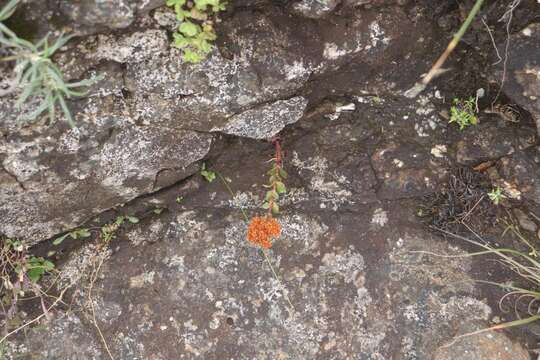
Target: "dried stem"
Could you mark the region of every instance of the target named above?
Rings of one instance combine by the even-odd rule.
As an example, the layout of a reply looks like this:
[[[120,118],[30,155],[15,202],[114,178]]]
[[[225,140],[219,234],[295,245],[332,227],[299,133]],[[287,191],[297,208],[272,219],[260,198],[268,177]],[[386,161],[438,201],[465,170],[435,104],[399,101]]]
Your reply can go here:
[[[264,249],[262,251],[269,266],[275,278],[282,287],[283,285],[283,284],[275,271]],[[287,292],[284,291],[284,295],[291,309],[291,314],[294,314],[295,309],[289,297],[288,296]]]
[[[519,319],[514,321],[508,322],[501,324],[495,325],[488,328],[484,328],[479,330],[467,333],[454,337],[452,341],[440,347],[441,348],[446,348],[451,346],[457,342],[460,339],[481,334],[487,332],[496,330],[500,330],[516,326],[521,326],[535,321],[540,320],[540,315],[536,315],[523,319]]]
[[[93,286],[99,274],[99,272],[103,263],[103,259],[100,259],[99,265],[94,270],[90,277],[90,283],[88,293],[88,301],[90,305],[92,313],[92,317],[93,323],[96,328],[107,353],[111,360],[114,360],[104,336],[97,322],[95,314],[95,310],[93,302],[92,295]]]
[[[501,93],[505,83],[506,79],[507,65],[509,48],[510,44],[510,32],[511,24],[513,17],[513,12],[520,4],[522,0],[513,0],[508,9],[503,16],[499,21],[503,21],[506,17],[506,39],[504,51],[503,71],[502,72],[501,82],[497,93],[492,103],[492,108],[498,99]]]
[[[423,78],[422,83],[426,86],[439,72],[439,71],[449,56],[453,51],[465,33],[483,4],[484,0],[477,0],[475,4],[469,13],[466,19],[458,31],[448,45],[446,49],[432,67],[426,76]]]
[[[10,336],[38,321],[42,318],[46,316],[46,315],[45,311],[44,313],[29,321],[10,332],[0,339],[0,345]],[[51,311],[62,299],[64,294],[68,289],[70,287],[65,287],[62,291],[59,296],[47,309],[47,313]]]

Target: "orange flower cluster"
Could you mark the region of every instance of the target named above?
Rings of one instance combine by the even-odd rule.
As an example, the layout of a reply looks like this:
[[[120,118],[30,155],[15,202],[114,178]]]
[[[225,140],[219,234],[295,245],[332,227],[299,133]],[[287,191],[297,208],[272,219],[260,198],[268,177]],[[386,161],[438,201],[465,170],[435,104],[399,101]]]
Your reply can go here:
[[[281,229],[280,225],[274,218],[270,217],[254,217],[249,224],[247,236],[248,241],[267,249],[271,248],[272,244],[270,240],[274,237],[280,236]]]

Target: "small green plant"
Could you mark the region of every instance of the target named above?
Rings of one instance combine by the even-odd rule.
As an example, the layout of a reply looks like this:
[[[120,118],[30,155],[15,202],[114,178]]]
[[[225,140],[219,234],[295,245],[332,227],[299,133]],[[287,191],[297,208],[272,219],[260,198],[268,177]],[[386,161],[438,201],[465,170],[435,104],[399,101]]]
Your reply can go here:
[[[80,228],[82,229],[77,229],[67,233],[53,240],[52,244],[54,245],[58,245],[62,243],[67,237],[71,237],[74,240],[78,239],[87,238],[91,236],[91,234],[89,230],[85,228]]]
[[[471,125],[475,125],[478,123],[478,119],[475,113],[475,99],[472,97],[468,98],[470,99],[464,100],[456,98],[453,100],[453,104],[450,109],[451,115],[449,123],[456,123],[459,125],[460,131]]]
[[[277,138],[274,142],[276,150],[276,157],[272,159],[273,163],[272,168],[268,171],[269,179],[269,183],[265,187],[269,189],[266,193],[262,208],[268,210],[272,214],[279,214],[279,208],[278,201],[281,195],[286,193],[286,187],[283,181],[288,176],[287,172],[283,169],[282,162],[282,157],[280,143]]]
[[[2,335],[0,335],[0,359],[3,359],[4,352],[8,338],[22,332],[31,325],[38,323],[43,318],[51,319],[51,313],[60,303],[64,304],[63,299],[65,293],[73,284],[59,285],[59,272],[55,267],[54,263],[42,257],[34,256],[28,252],[29,246],[20,241],[7,238],[0,237],[0,323],[2,327]],[[39,301],[42,312],[28,320],[25,316],[21,317],[18,309],[22,301]],[[42,278],[47,274],[47,279]]]
[[[6,26],[0,22],[0,44],[4,46],[10,54],[2,61],[15,61],[14,71],[15,75],[11,82],[11,92],[21,87],[22,90],[15,105],[19,111],[28,100],[37,103],[30,112],[24,113],[19,116],[20,120],[32,121],[47,110],[50,121],[54,123],[56,110],[59,106],[69,124],[74,127],[74,122],[66,102],[66,98],[80,97],[85,95],[85,91],[81,93],[80,88],[88,86],[95,82],[99,78],[83,80],[76,82],[66,82],[61,71],[52,60],[53,55],[73,37],[62,35],[51,43],[48,35],[35,44],[20,38]],[[21,0],[11,0],[0,12],[0,21],[4,21],[12,15]]]
[[[176,203],[179,204],[183,201],[184,197],[183,199],[183,196],[177,196],[175,200]]]
[[[226,3],[221,0],[195,0],[191,1],[185,0],[167,0],[166,4],[174,9],[177,18],[180,23],[178,27],[178,31],[174,35],[174,45],[183,51],[183,61],[190,63],[197,63],[201,61],[211,52],[213,45],[211,42],[217,38],[214,28],[214,24],[216,20],[216,15],[221,11],[225,10]]]
[[[4,289],[12,289],[18,287],[23,286],[25,277],[35,283],[46,273],[54,270],[54,263],[41,257],[32,256],[27,253],[28,247],[19,241],[10,239],[3,239],[3,244],[0,250],[0,264],[3,264],[0,268],[0,275],[2,282],[0,288],[0,292]],[[12,274],[17,274],[16,280],[13,280]]]
[[[33,298],[40,298],[42,309],[46,309],[46,304],[44,298],[47,294],[38,283],[46,273],[51,273],[55,271],[55,267],[52,262],[41,257],[32,256],[28,252],[28,246],[19,241],[0,237],[0,322],[3,326],[2,333],[4,334],[0,338],[0,356],[5,346],[5,341],[8,337],[24,327],[20,326],[16,330],[10,331],[12,326],[16,323],[17,311],[20,301]]]
[[[37,283],[45,273],[51,272],[55,267],[52,262],[41,257],[29,257],[26,266],[26,273],[28,277],[32,282]],[[21,271],[23,270],[21,267]]]
[[[204,164],[203,162],[200,174],[209,182],[212,182],[216,177],[216,173],[212,171],[208,170],[207,170],[205,162]]]
[[[116,233],[125,222],[126,220],[133,224],[137,224],[140,220],[134,216],[127,216],[121,215],[116,217],[114,221],[105,225],[101,227],[100,232],[100,239],[102,243],[106,245],[110,243],[114,239],[116,238]]]
[[[488,194],[488,195],[490,199],[495,205],[499,205],[500,201],[505,197],[502,192],[502,190],[498,185],[497,187],[491,190]]]

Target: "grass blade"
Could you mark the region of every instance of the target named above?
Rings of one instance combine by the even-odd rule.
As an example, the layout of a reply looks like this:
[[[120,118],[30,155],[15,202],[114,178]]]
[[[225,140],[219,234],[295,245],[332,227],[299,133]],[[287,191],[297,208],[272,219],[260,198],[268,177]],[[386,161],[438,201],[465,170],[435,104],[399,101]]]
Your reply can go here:
[[[72,117],[69,109],[62,95],[58,95],[58,100],[60,104],[65,116],[67,121],[72,128],[76,127]]]
[[[51,100],[50,96],[49,96],[45,98],[35,110],[27,114],[23,115],[23,119],[31,121],[32,120],[34,120],[46,110],[48,109],[49,105],[49,101]]]
[[[490,331],[506,329],[512,327],[525,325],[531,323],[540,319],[540,315],[535,315],[526,318],[495,325],[488,328],[481,329],[473,332],[471,332],[457,336],[449,343],[440,347],[442,348],[446,348],[452,345],[458,340],[462,338],[478,335]]]
[[[70,40],[75,36],[73,35],[69,35],[67,36],[61,35],[51,47],[49,48],[47,53],[48,57],[52,56],[55,52],[66,44]]]
[[[15,12],[20,0],[12,0],[6,4],[0,11],[0,21],[3,21],[7,19],[12,16],[13,13]]]

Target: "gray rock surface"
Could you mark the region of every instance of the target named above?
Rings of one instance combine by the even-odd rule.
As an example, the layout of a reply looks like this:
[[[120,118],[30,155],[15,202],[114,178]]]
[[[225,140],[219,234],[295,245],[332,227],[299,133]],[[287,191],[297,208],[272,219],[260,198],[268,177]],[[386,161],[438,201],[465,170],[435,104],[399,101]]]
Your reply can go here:
[[[521,228],[534,234],[537,230],[538,228],[536,224],[526,213],[519,209],[514,209],[513,212],[516,217]]]
[[[54,33],[67,32],[82,36],[125,29],[134,23],[136,19],[152,10],[165,4],[165,0],[60,0],[56,1],[26,0],[21,2],[17,11],[14,16],[15,22],[19,24],[14,30],[27,39],[37,41],[50,32]]]
[[[94,0],[78,0],[67,2],[61,2],[60,7],[61,12],[69,18],[74,25],[75,29],[85,32],[95,32],[102,28],[117,29],[127,28],[135,19],[135,12],[129,0],[113,1],[108,0],[104,1]]]
[[[330,212],[318,214],[308,211],[288,211],[280,217],[283,235],[276,241],[268,256],[281,280],[275,280],[262,253],[246,241],[246,225],[238,209],[214,207],[197,210],[191,207],[216,204],[204,185],[199,192],[188,194],[181,210],[144,223],[146,230],[134,229],[126,234],[127,242],[101,266],[101,278],[92,286],[96,320],[114,357],[120,359],[220,358],[237,354],[250,358],[280,358],[314,359],[322,357],[347,358],[356,354],[367,359],[428,359],[457,332],[462,333],[464,324],[473,329],[481,329],[493,313],[488,305],[475,297],[476,292],[467,273],[471,268],[470,258],[458,258],[442,263],[428,255],[411,252],[422,250],[443,254],[463,253],[417,229],[403,227],[407,206],[374,204],[357,206],[355,212],[333,217]],[[43,324],[44,329],[58,329],[59,335],[47,339],[52,343],[44,347],[40,337],[27,339],[23,346],[14,341],[9,348],[9,356],[24,356],[33,352],[44,359],[68,359],[72,354],[71,342],[80,341],[78,353],[103,354],[103,344],[93,330],[92,319],[74,327],[72,317],[60,317],[52,322]],[[510,344],[518,359],[526,359],[524,350],[501,334],[491,337],[482,337],[482,347],[474,349],[478,357],[488,359],[488,354],[509,352],[505,348]],[[86,262],[95,263],[85,271],[96,267],[100,256],[94,248],[74,253],[69,263],[84,270]],[[467,352],[456,346],[444,350],[443,354],[457,359]],[[75,303],[87,304],[88,293],[83,285]],[[290,298],[295,309],[290,308],[285,296]],[[80,338],[80,333],[91,334]]]
[[[292,9],[297,13],[309,18],[315,18],[313,19],[321,18],[330,13],[337,7],[342,0],[302,0],[297,2],[292,5]]]
[[[76,314],[62,314],[57,317],[52,317],[50,322],[47,325],[47,331],[38,328],[30,329],[28,335],[33,341],[29,348],[22,344],[18,346],[12,343],[7,344],[7,353],[9,359],[15,358],[16,354],[28,354],[30,356],[38,356],[42,359],[82,359],[101,359],[105,354],[103,350],[99,347],[99,340],[94,338],[93,329],[86,327],[83,321]],[[56,339],[52,343],[51,339]],[[33,355],[29,354],[29,349]]]
[[[524,149],[533,146],[536,138],[529,133],[535,129],[528,128],[527,130],[523,129],[516,130],[515,128],[509,127],[504,125],[500,127],[486,121],[463,132],[462,139],[457,142],[456,146],[457,162],[463,165],[476,165],[485,161],[502,158],[502,157],[513,154],[518,149]]]
[[[463,338],[457,336],[514,318],[497,310],[502,290],[478,286],[472,279],[501,280],[490,259],[466,256],[472,249],[460,240],[430,232],[418,210],[427,195],[438,196],[460,167],[493,160],[489,169],[505,187],[516,188],[526,205],[540,204],[538,150],[530,122],[509,123],[483,113],[479,126],[460,131],[444,117],[449,101],[463,87],[472,88],[469,73],[449,72],[452,81],[426,90],[414,100],[403,95],[439,54],[440,36],[436,34],[431,0],[401,7],[406,1],[347,1],[316,19],[300,16],[291,9],[263,0],[237,1],[219,26],[219,45],[200,65],[183,64],[180,51],[170,48],[166,11],[146,14],[153,1],[121,1],[132,10],[110,24],[116,31],[92,16],[112,5],[109,1],[76,1],[66,5],[82,31],[100,32],[74,41],[55,58],[69,79],[79,79],[98,73],[105,75],[84,98],[68,102],[79,127],[70,130],[65,123],[47,124],[45,119],[23,126],[17,122],[13,96],[0,98],[0,233],[35,244],[64,230],[81,226],[91,227],[92,237],[81,242],[67,237],[59,246],[43,241],[34,248],[40,255],[55,250],[51,257],[59,271],[58,285],[74,284],[65,295],[66,304],[8,340],[6,358],[73,359],[108,359],[107,348],[114,359],[394,359],[528,359],[527,346],[535,346],[537,338],[512,338],[506,331]],[[266,213],[261,207],[274,146],[266,140],[279,133],[283,143],[288,193],[280,198],[282,234],[265,254],[247,241],[243,209],[249,217]],[[124,223],[108,243],[99,228],[119,215],[134,215],[141,221]],[[496,215],[484,217],[490,232],[479,231],[490,243],[508,240],[491,220]],[[41,303],[28,301],[16,320],[30,320],[41,308]],[[203,160],[209,170],[221,175],[210,183],[197,173]],[[479,208],[490,215],[500,210],[485,197]],[[529,337],[535,330],[525,326],[519,332]],[[483,184],[471,183],[479,193],[490,183]],[[54,277],[46,274],[42,283],[49,286]],[[74,11],[86,6],[90,9],[87,15]],[[1,74],[7,74],[7,64],[0,64]],[[479,61],[468,53],[465,61]],[[471,209],[471,217],[485,220]]]
[[[526,153],[517,153],[512,156],[501,159],[500,175],[508,184],[512,184],[512,188],[518,191],[521,197],[534,203],[540,206],[540,149],[537,147],[531,149]]]
[[[483,269],[489,261],[476,264],[470,256],[444,257],[434,255],[466,255],[458,243],[430,234],[415,216],[420,195],[436,189],[419,189],[406,184],[426,184],[425,168],[429,170],[428,184],[443,176],[445,164],[455,164],[455,153],[443,145],[447,135],[420,136],[434,129],[421,127],[429,120],[434,121],[436,99],[428,95],[420,108],[415,100],[382,98],[374,101],[358,96],[354,112],[340,114],[337,118],[320,115],[296,123],[283,134],[289,193],[281,200],[282,212],[278,218],[283,231],[267,254],[280,279],[276,281],[261,251],[246,241],[246,226],[240,209],[246,209],[248,216],[260,214],[271,144],[242,138],[231,139],[211,157],[210,168],[226,177],[232,196],[219,180],[210,183],[197,175],[179,185],[140,200],[144,205],[169,209],[158,214],[148,210],[140,223],[126,226],[109,254],[90,243],[71,253],[60,270],[64,281],[82,283],[73,301],[87,311],[81,326],[69,327],[67,316],[41,325],[46,329],[53,326],[63,329],[62,338],[93,332],[80,348],[96,354],[104,352],[104,345],[94,331],[93,319],[88,317],[88,275],[103,261],[100,278],[94,283],[92,301],[97,322],[115,359],[220,358],[237,354],[250,358],[283,358],[305,359],[358,357],[368,359],[458,359],[474,356],[480,359],[503,358],[512,354],[517,359],[527,359],[526,349],[500,332],[454,341],[456,336],[491,325],[497,308],[489,305],[472,280],[475,267]],[[69,358],[72,349],[57,342],[44,349],[40,339],[13,338],[9,347],[10,357],[35,353],[45,359]],[[394,120],[380,133],[379,123]],[[384,114],[381,109],[392,105],[392,111]],[[118,213],[132,213],[128,207]],[[417,140],[406,142],[405,135]],[[292,312],[286,296],[295,307]],[[53,357],[47,349],[56,349]]]
[[[218,131],[232,135],[249,137],[256,139],[269,139],[273,136],[281,131],[286,125],[293,124],[301,118],[307,105],[307,99],[300,97],[296,97],[288,100],[281,100],[245,111],[237,115],[229,117],[226,125],[222,128],[215,128],[211,131]]]
[[[197,167],[191,165],[205,156],[211,145],[211,136],[190,131],[170,129],[159,127],[140,127],[133,124],[127,124],[123,127],[110,128],[111,134],[89,134],[81,129],[73,129],[49,138],[40,138],[40,141],[15,139],[0,142],[1,152],[13,155],[4,157],[0,173],[4,173],[7,178],[0,191],[0,232],[9,237],[25,239],[29,244],[33,244],[84,222],[103,211],[173,183],[195,172]]]
[[[506,65],[506,72],[503,90],[514,102],[530,112],[537,125],[538,133],[540,134],[540,51],[538,44],[540,41],[540,24],[534,23],[519,32],[512,35],[510,39],[508,52],[509,56]],[[503,74],[503,68],[501,64],[491,78],[500,84]],[[500,48],[504,49],[502,44]]]
[[[0,176],[7,181],[0,191],[0,215],[7,220],[0,223],[0,233],[33,244],[80,224],[96,214],[180,180],[196,171],[194,164],[208,153],[213,131],[258,139],[269,138],[301,118],[308,101],[301,93],[310,78],[332,71],[355,56],[363,57],[366,63],[374,65],[391,49],[390,42],[404,35],[395,24],[396,19],[403,19],[402,27],[411,24],[399,8],[391,8],[387,16],[381,17],[372,12],[352,14],[352,23],[329,24],[308,22],[300,31],[296,26],[297,20],[287,16],[283,9],[269,7],[266,13],[240,12],[223,24],[226,44],[198,65],[183,64],[180,51],[170,47],[167,33],[150,15],[141,15],[138,30],[84,37],[77,43],[73,42],[56,58],[69,80],[101,74],[105,78],[92,87],[89,97],[69,103],[78,125],[77,129],[69,129],[61,122],[48,126],[44,120],[24,127],[16,120],[19,112],[13,108],[15,96],[0,98],[0,110],[6,115],[0,125],[0,132],[5,135],[0,140]],[[121,28],[130,25],[138,9],[147,9],[151,2],[114,2],[79,1],[61,4],[77,24]],[[7,74],[8,68],[3,66],[2,71]]]

